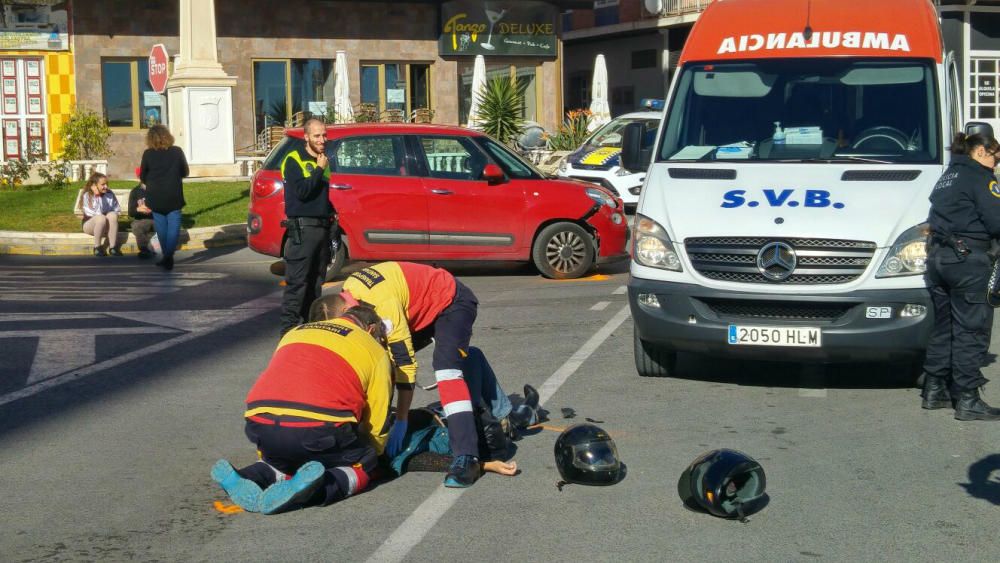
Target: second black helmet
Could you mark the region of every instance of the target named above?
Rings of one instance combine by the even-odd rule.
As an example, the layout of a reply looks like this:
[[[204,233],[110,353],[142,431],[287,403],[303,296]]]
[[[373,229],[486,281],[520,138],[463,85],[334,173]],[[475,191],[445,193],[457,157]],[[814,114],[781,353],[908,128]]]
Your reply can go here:
[[[703,454],[694,460],[682,474],[678,482],[678,492],[685,505],[693,509],[702,510],[723,518],[741,518],[761,508],[760,502],[764,497],[766,478],[763,468],[756,460],[741,452],[729,449],[718,449]]]

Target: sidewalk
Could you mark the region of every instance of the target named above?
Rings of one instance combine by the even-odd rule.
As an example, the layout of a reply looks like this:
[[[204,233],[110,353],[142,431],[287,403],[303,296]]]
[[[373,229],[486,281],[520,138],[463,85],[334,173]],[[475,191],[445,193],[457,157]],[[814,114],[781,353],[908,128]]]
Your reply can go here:
[[[0,255],[91,255],[93,251],[93,236],[82,233],[39,233],[16,231],[0,231]],[[195,228],[181,231],[179,250],[200,250],[217,247],[246,244],[246,224],[241,223],[212,227]],[[119,241],[126,241],[119,247],[125,255],[137,254],[138,250],[131,232],[121,230],[118,234]]]

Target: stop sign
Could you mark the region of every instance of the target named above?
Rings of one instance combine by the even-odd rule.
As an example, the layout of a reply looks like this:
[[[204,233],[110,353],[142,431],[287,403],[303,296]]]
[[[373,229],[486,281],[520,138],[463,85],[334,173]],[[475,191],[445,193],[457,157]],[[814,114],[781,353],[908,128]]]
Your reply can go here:
[[[163,44],[157,44],[152,47],[148,61],[148,67],[149,81],[152,88],[156,93],[161,94],[165,91],[168,77],[167,69],[168,65],[168,56],[166,48]]]

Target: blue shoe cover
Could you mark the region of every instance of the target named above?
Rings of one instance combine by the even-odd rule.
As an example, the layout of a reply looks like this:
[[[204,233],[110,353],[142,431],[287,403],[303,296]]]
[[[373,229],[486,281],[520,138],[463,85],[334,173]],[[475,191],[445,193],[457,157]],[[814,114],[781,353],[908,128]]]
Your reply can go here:
[[[310,497],[322,483],[325,470],[324,466],[316,461],[311,461],[302,465],[291,479],[277,482],[266,489],[261,497],[260,510],[263,514],[273,514],[297,507],[307,501]]]
[[[211,476],[229,496],[233,502],[248,512],[259,512],[262,489],[254,482],[241,477],[230,463],[225,460],[218,460],[212,469]]]

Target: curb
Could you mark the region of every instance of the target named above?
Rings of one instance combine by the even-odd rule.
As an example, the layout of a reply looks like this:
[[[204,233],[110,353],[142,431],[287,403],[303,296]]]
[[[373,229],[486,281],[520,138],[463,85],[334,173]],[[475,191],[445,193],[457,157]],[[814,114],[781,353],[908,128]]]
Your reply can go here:
[[[16,231],[0,231],[0,255],[21,255],[74,256],[93,255],[93,236],[82,233],[39,233]],[[178,251],[187,250],[200,250],[225,246],[246,245],[246,224],[234,224],[181,230]],[[138,249],[130,231],[119,231],[120,248],[123,254],[130,255],[138,254]]]

